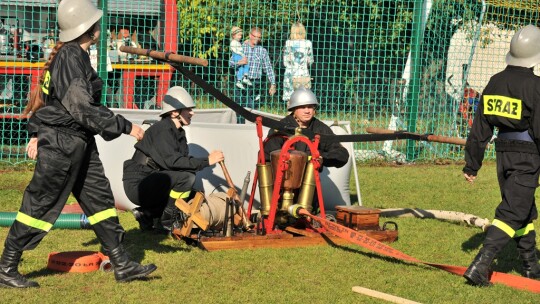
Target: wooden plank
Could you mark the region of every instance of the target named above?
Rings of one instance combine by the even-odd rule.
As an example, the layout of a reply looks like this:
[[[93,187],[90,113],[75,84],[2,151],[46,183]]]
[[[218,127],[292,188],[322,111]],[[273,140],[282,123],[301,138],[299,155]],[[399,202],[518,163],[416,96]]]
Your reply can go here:
[[[352,291],[358,293],[370,296],[376,298],[385,300],[393,303],[402,304],[421,304],[418,302],[412,301],[404,298],[385,293],[374,290],[359,286],[354,286],[353,288],[352,286]]]
[[[285,228],[285,231],[295,234],[301,235],[307,237],[320,237],[320,234],[317,232],[312,231],[308,231],[304,229],[295,228],[291,226],[289,226]]]
[[[261,236],[262,235],[244,234],[237,235],[230,237],[202,237],[199,243],[199,248],[209,251],[237,249],[277,248],[289,248],[310,246],[319,245],[341,245],[352,244],[348,241],[332,235],[329,233],[316,233],[288,227],[286,229],[288,233],[284,232],[279,234],[272,234]],[[371,231],[368,230],[364,231],[358,231],[382,242],[393,242],[397,237],[397,231],[389,230]],[[303,236],[294,236],[290,233],[300,234]]]
[[[270,248],[289,248],[322,245],[336,244],[341,245],[350,243],[343,239],[327,235],[321,235],[318,237],[297,237],[275,238],[268,238],[265,236],[261,236],[241,238],[231,237],[226,240],[218,240],[215,238],[209,238],[206,240],[202,240],[199,244],[199,248],[209,251],[237,249],[247,249]]]

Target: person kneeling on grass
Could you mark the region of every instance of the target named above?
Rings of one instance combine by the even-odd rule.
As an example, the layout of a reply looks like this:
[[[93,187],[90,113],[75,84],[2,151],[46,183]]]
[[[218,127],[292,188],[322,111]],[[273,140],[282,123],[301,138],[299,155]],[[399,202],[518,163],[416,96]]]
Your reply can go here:
[[[139,206],[132,211],[142,230],[152,230],[156,229],[166,233],[172,232],[173,225],[183,214],[175,205],[176,199],[181,198],[187,202],[193,193],[192,188],[195,182],[196,172],[224,160],[223,152],[217,150],[210,153],[208,157],[198,158],[189,155],[188,144],[184,127],[189,125],[194,114],[195,103],[190,95],[184,88],[177,86],[169,89],[164,98],[161,119],[148,128],[143,139],[135,144],[136,151],[131,159],[124,162],[123,177],[124,188],[127,196],[133,203]],[[154,218],[159,219],[155,227],[153,222]]]

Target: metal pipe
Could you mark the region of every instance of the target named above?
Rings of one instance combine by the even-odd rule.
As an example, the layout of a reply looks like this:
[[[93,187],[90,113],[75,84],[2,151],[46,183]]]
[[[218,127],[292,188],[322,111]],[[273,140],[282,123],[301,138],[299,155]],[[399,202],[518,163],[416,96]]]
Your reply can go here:
[[[244,180],[243,186],[240,193],[239,198],[240,204],[244,205],[245,198],[247,193],[247,189],[249,185],[250,179],[250,171],[248,171]]]
[[[487,8],[485,0],[482,0],[482,8],[477,27],[472,41],[473,41],[471,48],[471,52],[468,60],[467,67],[463,72],[461,88],[462,93],[464,89],[468,78],[468,74],[473,60],[473,58],[478,41],[480,39],[481,29],[485,13]]]
[[[407,120],[407,130],[410,132],[416,132],[416,122],[418,114],[418,101],[420,93],[421,64],[423,40],[425,28],[430,13],[432,1],[430,0],[416,0],[414,3],[413,27],[411,43],[411,77],[409,85],[410,90],[407,95],[407,104],[410,110]],[[406,156],[407,160],[413,160],[415,148],[415,144],[413,140],[407,140],[407,152]]]
[[[103,16],[100,21],[101,30],[101,34],[99,38],[98,51],[98,58],[97,71],[99,76],[104,82],[105,86],[107,86],[108,73],[107,68],[107,59],[108,53],[107,49],[108,45],[107,41],[108,39],[107,35],[108,23],[108,5],[108,1],[104,0],[98,0],[98,7],[103,11]],[[106,106],[106,94],[102,94],[101,103]],[[104,87],[104,91],[106,91]]]

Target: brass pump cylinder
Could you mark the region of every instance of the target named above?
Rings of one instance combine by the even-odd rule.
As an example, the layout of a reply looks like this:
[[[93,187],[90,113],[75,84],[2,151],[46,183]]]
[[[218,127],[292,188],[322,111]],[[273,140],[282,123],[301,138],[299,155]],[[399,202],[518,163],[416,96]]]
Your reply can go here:
[[[305,167],[308,156],[304,151],[291,150],[289,153],[288,168],[283,174],[282,187],[283,191],[281,203],[279,210],[286,214],[288,207],[294,204],[294,194],[293,190],[300,188],[302,184],[302,179],[304,175]],[[280,162],[281,150],[278,150],[271,152],[271,162],[274,175],[276,175],[280,167]]]
[[[261,208],[261,215],[269,215],[271,206],[271,200],[273,188],[273,177],[271,164],[257,164],[258,179],[259,185],[259,189]]]
[[[303,180],[301,189],[298,197],[297,204],[302,206],[305,209],[311,212],[313,208],[313,199],[316,186],[315,179],[315,175],[313,165],[311,161],[306,165],[305,173]]]

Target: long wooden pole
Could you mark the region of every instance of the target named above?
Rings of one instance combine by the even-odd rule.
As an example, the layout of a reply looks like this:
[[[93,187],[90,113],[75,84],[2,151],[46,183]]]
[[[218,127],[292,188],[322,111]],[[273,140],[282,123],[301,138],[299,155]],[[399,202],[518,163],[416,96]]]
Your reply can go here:
[[[393,303],[404,304],[420,304],[420,303],[396,296],[381,292],[373,290],[359,286],[355,286],[351,288],[354,292],[370,296],[376,298],[385,300]]]
[[[121,46],[120,51],[127,53],[134,54],[142,56],[146,56],[162,61],[169,61],[179,63],[185,63],[202,66],[208,66],[208,60],[204,59],[180,55],[173,53],[165,52],[161,52],[147,49],[137,48],[129,46]]]
[[[466,139],[462,138],[454,137],[450,137],[434,135],[422,135],[414,133],[409,133],[412,134],[416,134],[416,135],[424,137],[426,141],[445,143],[453,144],[458,145],[465,146],[466,142]],[[382,134],[391,134],[396,133],[396,131],[382,128],[370,127],[366,128],[367,133]]]
[[[254,225],[252,224],[247,216],[243,206],[243,202],[240,202],[238,196],[236,192],[236,189],[225,164],[224,161],[220,161],[219,163],[223,171],[226,180],[230,188],[234,191],[234,195],[233,199],[238,202],[238,206],[240,213],[240,215],[242,218],[243,225],[246,230],[250,230]]]

